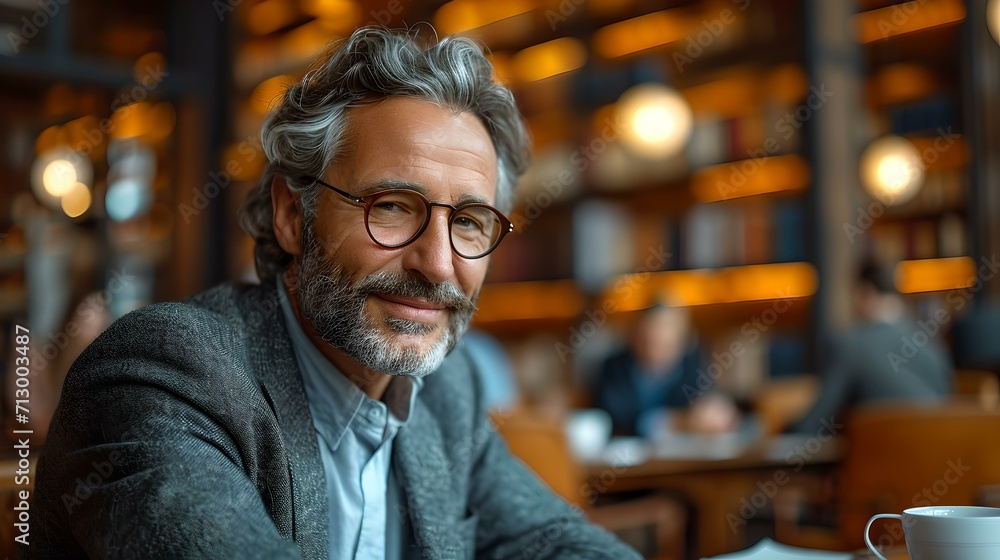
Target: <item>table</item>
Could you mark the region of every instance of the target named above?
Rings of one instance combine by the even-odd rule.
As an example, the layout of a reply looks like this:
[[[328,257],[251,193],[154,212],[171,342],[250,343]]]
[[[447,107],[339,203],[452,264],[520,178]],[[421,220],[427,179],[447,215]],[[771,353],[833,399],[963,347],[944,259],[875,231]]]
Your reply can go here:
[[[852,560],[878,560],[878,558],[866,550],[864,551],[860,551],[855,553]],[[910,556],[904,551],[903,552],[887,553],[884,555],[890,560],[910,560]]]
[[[631,438],[612,441],[603,454],[585,464],[589,487],[598,496],[638,490],[669,490],[683,495],[695,506],[697,554],[711,556],[744,549],[743,530],[748,520],[784,492],[832,475],[842,455],[844,445],[838,437],[787,435],[761,439],[753,435],[740,433],[721,436],[672,435],[649,444]]]

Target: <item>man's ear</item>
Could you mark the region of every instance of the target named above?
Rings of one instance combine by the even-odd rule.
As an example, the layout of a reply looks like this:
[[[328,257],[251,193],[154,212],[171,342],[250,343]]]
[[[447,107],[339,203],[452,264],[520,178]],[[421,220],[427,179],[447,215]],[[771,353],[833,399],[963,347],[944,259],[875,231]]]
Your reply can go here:
[[[273,211],[273,224],[275,236],[279,245],[286,253],[298,256],[301,251],[301,241],[303,220],[301,207],[298,195],[290,191],[284,175],[274,175],[271,186],[271,196]]]

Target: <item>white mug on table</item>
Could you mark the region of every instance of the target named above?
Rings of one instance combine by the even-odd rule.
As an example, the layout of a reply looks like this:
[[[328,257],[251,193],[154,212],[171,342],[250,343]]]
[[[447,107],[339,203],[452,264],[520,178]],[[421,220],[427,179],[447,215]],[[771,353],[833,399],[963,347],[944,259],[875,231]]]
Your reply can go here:
[[[912,560],[1000,560],[1000,508],[965,506],[928,506],[907,509],[901,514],[878,514],[871,518],[865,528],[865,544],[879,559],[886,560],[870,540],[869,533],[873,523],[878,519],[891,518],[902,520],[907,549]]]

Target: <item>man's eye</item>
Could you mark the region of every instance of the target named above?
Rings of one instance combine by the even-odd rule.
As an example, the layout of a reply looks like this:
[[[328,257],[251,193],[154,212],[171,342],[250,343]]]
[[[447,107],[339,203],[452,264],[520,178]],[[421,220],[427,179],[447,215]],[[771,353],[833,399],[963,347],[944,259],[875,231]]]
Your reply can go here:
[[[481,231],[484,229],[481,223],[469,217],[465,216],[461,216],[456,218],[454,222],[456,226],[463,229]]]
[[[416,210],[416,204],[412,201],[403,200],[394,198],[384,198],[376,201],[372,206],[371,211],[383,214],[391,214],[414,213]]]
[[[379,202],[373,205],[373,209],[375,209],[379,211],[390,212],[402,210],[400,206],[394,202],[387,202]]]

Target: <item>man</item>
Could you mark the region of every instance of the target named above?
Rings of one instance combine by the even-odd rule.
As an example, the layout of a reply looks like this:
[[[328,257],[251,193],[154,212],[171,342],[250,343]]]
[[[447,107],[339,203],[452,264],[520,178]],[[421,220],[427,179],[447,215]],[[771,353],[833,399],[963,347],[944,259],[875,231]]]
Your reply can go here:
[[[892,270],[874,261],[865,261],[858,271],[855,304],[861,323],[843,336],[831,354],[831,362],[822,375],[819,397],[808,414],[790,427],[789,431],[814,435],[831,422],[843,422],[850,408],[862,404],[893,401],[935,400],[947,396],[951,391],[952,377],[950,360],[938,342],[932,339],[920,347],[908,343],[919,329],[906,316],[904,302],[895,290]],[[908,344],[914,348],[912,352],[907,349]]]
[[[499,208],[509,208],[511,187],[527,165],[526,136],[510,92],[491,81],[491,67],[473,42],[450,38],[424,50],[407,34],[365,27],[322,58],[267,118],[261,136],[270,163],[258,188],[250,195],[241,220],[254,238],[260,286],[222,286],[183,302],[150,306],[120,319],[82,355],[71,372],[38,470],[31,546],[19,552],[39,557],[372,558],[613,558],[637,556],[607,533],[589,525],[511,456],[485,419],[478,383],[463,352],[449,353],[467,328],[487,268],[487,257],[511,227]]]
[[[706,391],[703,383],[699,384],[697,350],[689,343],[690,321],[686,308],[657,304],[642,311],[634,330],[629,346],[608,357],[603,366],[594,394],[595,404],[609,413],[615,434],[627,436],[639,435],[650,439],[670,431],[692,431],[702,433],[721,433],[734,429],[739,419],[734,405],[723,395]]]

